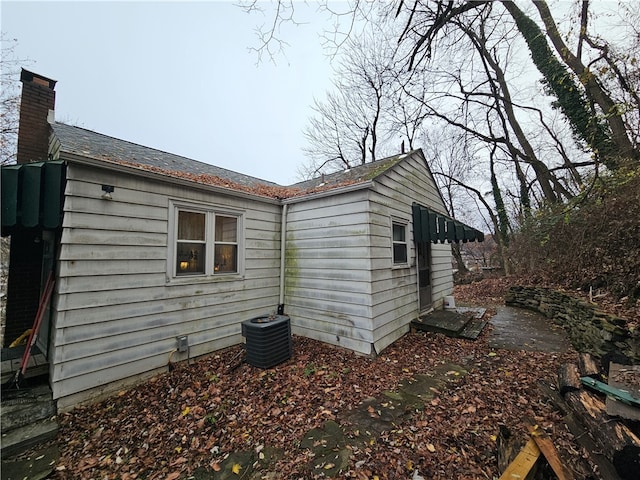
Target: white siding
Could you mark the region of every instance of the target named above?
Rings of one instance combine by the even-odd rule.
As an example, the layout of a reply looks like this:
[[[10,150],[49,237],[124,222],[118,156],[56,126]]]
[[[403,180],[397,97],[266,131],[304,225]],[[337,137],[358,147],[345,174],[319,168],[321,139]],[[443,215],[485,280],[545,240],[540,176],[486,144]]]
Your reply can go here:
[[[177,186],[169,183],[72,164],[68,168],[63,232],[60,251],[51,368],[51,383],[60,408],[90,399],[156,373],[166,366],[178,335],[189,335],[190,356],[197,356],[241,342],[241,321],[275,310],[279,300],[281,205]],[[416,263],[410,208],[414,201],[445,214],[445,208],[421,156],[416,154],[401,161],[375,180],[374,186],[288,204],[285,269],[285,312],[290,316],[294,333],[365,353],[379,352],[407,332],[418,311]],[[243,232],[240,247],[244,254],[243,275],[230,278],[168,278],[167,265],[170,253],[170,200],[201,203],[243,213]],[[453,289],[449,245],[432,245],[432,292],[436,308]],[[392,222],[394,218],[407,223],[408,266],[394,266],[392,258]],[[101,199],[101,184],[115,185],[111,201]],[[174,353],[173,361],[184,360],[187,356]]]
[[[374,344],[376,352],[380,352],[409,330],[409,323],[418,316],[418,308],[416,255],[413,239],[412,211],[411,206],[415,202],[446,214],[446,210],[436,186],[421,157],[415,154],[398,163],[378,178],[371,194],[371,207],[373,222],[380,227],[376,232],[377,238],[372,238],[373,254],[382,261],[380,268],[372,269],[372,319],[374,331]],[[442,305],[444,295],[449,295],[453,287],[449,245],[432,245],[432,296],[435,306]],[[404,220],[408,223],[407,239],[409,247],[408,258],[408,267],[393,267],[391,237],[392,218]]]
[[[291,318],[293,333],[309,337],[369,354],[373,340],[371,320],[371,267],[378,262],[371,256],[370,237],[371,229],[368,196],[366,189],[292,204],[288,206],[286,243],[285,300],[286,312]]]
[[[176,335],[189,335],[190,357],[242,342],[240,322],[276,309],[279,295],[280,237],[281,207],[275,204],[221,195],[117,173],[70,164],[67,173],[64,222],[60,251],[55,324],[52,336],[55,348],[51,366],[51,383],[60,407],[92,398],[96,394],[111,390],[131,378],[142,378],[167,365],[170,353],[176,346]],[[243,211],[244,233],[244,275],[230,280],[221,278],[172,280],[166,277],[169,251],[169,199],[180,199]],[[101,199],[101,184],[115,185],[111,201]],[[175,353],[172,360],[183,360],[187,356]]]
[[[379,352],[408,331],[410,322],[418,316],[417,272],[412,224],[412,203],[416,202],[446,214],[445,207],[421,155],[415,154],[399,162],[377,179],[371,189],[357,191],[290,204],[287,222],[285,311],[290,315],[294,333],[353,349],[363,353]],[[450,246],[433,245],[432,286],[434,305],[442,305],[443,296],[450,294],[453,286],[450,259]],[[408,266],[394,266],[392,256],[392,224],[393,218],[407,223]]]
[[[450,243],[439,244],[431,244],[432,254],[432,295],[433,305],[436,310],[444,307],[444,297],[452,294],[453,290],[452,255]]]

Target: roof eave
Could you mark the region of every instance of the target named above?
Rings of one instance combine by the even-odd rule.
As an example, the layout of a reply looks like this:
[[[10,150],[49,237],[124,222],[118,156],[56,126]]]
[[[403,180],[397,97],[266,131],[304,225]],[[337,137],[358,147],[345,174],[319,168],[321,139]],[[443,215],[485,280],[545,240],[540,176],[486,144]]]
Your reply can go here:
[[[347,193],[354,191],[371,188],[375,183],[371,180],[363,182],[334,188],[298,196],[289,197],[282,200],[282,204],[293,204],[311,200],[319,199],[331,196]]]
[[[216,185],[200,183],[161,173],[129,165],[121,164],[117,162],[85,156],[62,150],[59,159],[74,163],[113,171],[121,173],[134,174],[138,176],[163,182],[216,193],[278,205],[282,203],[280,199],[250,193]]]

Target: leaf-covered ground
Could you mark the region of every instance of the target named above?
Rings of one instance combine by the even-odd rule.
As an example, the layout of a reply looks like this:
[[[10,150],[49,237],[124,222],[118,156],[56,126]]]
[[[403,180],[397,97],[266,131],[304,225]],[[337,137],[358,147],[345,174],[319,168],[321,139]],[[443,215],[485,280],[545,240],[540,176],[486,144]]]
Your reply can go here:
[[[353,448],[349,468],[339,478],[375,479],[412,478],[416,468],[425,479],[491,479],[499,477],[496,459],[496,437],[502,424],[523,441],[527,435],[527,422],[538,425],[548,433],[569,466],[576,466],[581,453],[557,412],[538,387],[539,380],[554,384],[559,364],[575,360],[575,352],[557,354],[490,349],[487,342],[492,330],[490,326],[477,341],[446,338],[442,335],[418,332],[406,335],[374,359],[300,337],[294,337],[294,358],[272,369],[262,370],[239,362],[243,347],[237,346],[174,369],[139,386],[120,393],[100,403],[76,409],[60,416],[59,446],[62,454],[55,471],[55,478],[185,479],[208,470],[212,475],[230,452],[267,448],[282,452],[281,457],[264,473],[269,478],[319,478],[323,474],[309,469],[309,450],[300,448],[300,440],[308,431],[330,419],[344,425],[349,412],[368,397],[381,397],[384,391],[395,389],[401,380],[418,373],[428,373],[445,361],[464,365],[469,371],[408,419],[363,448]],[[465,298],[466,293],[457,291],[455,295]],[[499,300],[499,285],[493,287]],[[490,297],[486,288],[483,297]]]

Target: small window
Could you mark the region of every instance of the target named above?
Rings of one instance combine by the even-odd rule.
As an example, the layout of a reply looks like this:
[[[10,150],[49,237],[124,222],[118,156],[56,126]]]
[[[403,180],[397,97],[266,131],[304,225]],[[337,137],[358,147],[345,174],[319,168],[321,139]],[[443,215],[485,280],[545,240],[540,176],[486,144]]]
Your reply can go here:
[[[225,216],[216,215],[215,219],[214,262],[214,274],[221,273],[234,273],[238,271],[237,264],[238,249],[237,240],[237,218]]]
[[[240,269],[240,254],[239,247],[241,216],[225,213],[219,213],[213,210],[195,208],[191,209],[175,206],[174,226],[175,238],[174,264],[173,276],[198,276],[232,274],[239,273]]]
[[[396,223],[398,222],[392,222],[393,248],[393,261],[394,265],[402,264],[406,264],[408,256],[407,253],[408,250],[406,238],[406,224]]]
[[[206,235],[205,230],[206,217],[204,213],[184,211],[178,211],[178,218],[177,249],[177,275],[205,274],[206,247]]]

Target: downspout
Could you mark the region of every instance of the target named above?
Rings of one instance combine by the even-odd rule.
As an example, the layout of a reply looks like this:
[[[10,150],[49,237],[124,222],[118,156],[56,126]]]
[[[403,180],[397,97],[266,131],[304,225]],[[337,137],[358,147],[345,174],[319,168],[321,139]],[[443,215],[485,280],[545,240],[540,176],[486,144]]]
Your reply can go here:
[[[284,204],[282,211],[281,229],[280,262],[280,290],[278,310],[279,315],[284,315],[284,304],[285,282],[286,253],[286,234],[287,220],[288,204]]]

